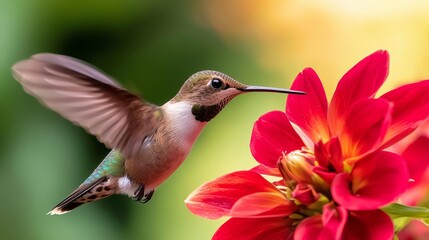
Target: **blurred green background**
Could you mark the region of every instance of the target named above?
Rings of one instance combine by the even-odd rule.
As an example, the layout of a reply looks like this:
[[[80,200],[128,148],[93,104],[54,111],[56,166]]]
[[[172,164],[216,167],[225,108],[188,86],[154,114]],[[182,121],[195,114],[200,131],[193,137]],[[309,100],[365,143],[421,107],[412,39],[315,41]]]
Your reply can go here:
[[[387,49],[391,54],[391,75],[386,88],[411,80],[423,79],[429,77],[429,20],[427,16],[429,4],[419,1],[311,1],[204,0],[166,1],[110,0],[100,1],[0,0],[0,129],[0,239],[208,239],[225,219],[214,221],[196,217],[188,211],[183,201],[195,189],[204,182],[232,171],[249,168],[255,165],[248,146],[253,122],[265,112],[284,108],[285,96],[273,94],[248,94],[233,100],[217,118],[211,121],[199,138],[188,158],[178,171],[159,188],[150,202],[142,205],[122,196],[114,196],[98,202],[85,205],[64,216],[50,216],[44,215],[84,180],[109,151],[95,138],[39,104],[35,99],[27,95],[11,76],[10,67],[15,62],[39,52],[53,52],[72,56],[87,61],[113,76],[127,88],[154,103],[161,104],[167,101],[177,92],[184,80],[194,72],[205,69],[212,69],[225,72],[237,79],[248,84],[288,87],[296,74],[308,65],[314,67],[327,88],[327,93],[331,95],[338,78],[359,60],[377,49]]]

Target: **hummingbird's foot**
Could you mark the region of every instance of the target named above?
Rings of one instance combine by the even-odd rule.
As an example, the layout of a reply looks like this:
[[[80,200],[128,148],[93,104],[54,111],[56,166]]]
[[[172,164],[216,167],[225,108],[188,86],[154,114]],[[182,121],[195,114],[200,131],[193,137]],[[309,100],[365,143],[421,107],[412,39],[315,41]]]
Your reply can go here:
[[[147,203],[152,197],[154,193],[154,190],[152,190],[145,194],[145,189],[144,185],[139,185],[138,189],[135,191],[135,195],[132,199],[141,203]]]
[[[145,189],[144,185],[139,185],[139,186],[135,192],[134,191],[135,196],[132,199],[136,201],[139,201],[140,202],[142,198],[143,198],[145,194],[144,193]]]
[[[144,195],[144,199],[143,197],[142,201],[139,202],[143,203],[147,203],[152,197],[155,191],[153,190],[150,191]]]

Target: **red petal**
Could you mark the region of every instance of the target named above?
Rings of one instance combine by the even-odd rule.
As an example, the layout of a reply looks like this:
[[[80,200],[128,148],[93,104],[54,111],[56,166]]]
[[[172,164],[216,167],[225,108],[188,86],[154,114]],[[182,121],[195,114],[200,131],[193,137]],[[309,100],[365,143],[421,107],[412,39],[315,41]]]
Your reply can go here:
[[[302,141],[293,128],[284,112],[278,111],[274,111],[265,114],[258,119],[255,123],[253,129],[250,143],[251,153],[257,161],[264,165],[276,169],[279,158],[282,157],[284,152],[288,152],[299,149],[304,145]]]
[[[409,224],[398,233],[398,239],[405,240],[420,240],[429,239],[429,228],[423,223],[417,220],[412,220]]]
[[[294,212],[297,208],[294,203],[286,199],[284,195],[279,192],[260,192],[244,196],[237,201],[233,206],[229,214],[229,216],[238,218],[243,217],[276,217],[287,216]]]
[[[428,195],[429,197],[429,188],[427,187],[429,182],[429,171],[427,171],[425,177],[421,183],[410,188],[401,195],[400,199],[401,203],[406,204],[404,205],[414,206],[424,204],[425,198],[426,200]]]
[[[328,104],[322,83],[314,70],[310,68],[305,68],[296,78],[291,87],[293,89],[303,91],[308,94],[304,96],[300,95],[288,95],[286,107],[286,112],[291,122],[295,123],[297,125],[310,137],[313,142],[317,142],[320,140],[327,141],[330,137],[329,129],[327,123],[327,114]]]
[[[387,214],[379,210],[375,210],[371,211],[355,211],[349,212],[349,216],[343,233],[343,239],[352,240],[363,240],[361,239],[370,240],[389,239],[393,239],[394,231],[393,223]]]
[[[340,206],[336,207],[334,203],[332,202],[333,203],[325,204],[323,207],[323,211],[322,220],[324,225],[327,232],[331,232],[335,235],[335,239],[341,239],[348,216],[348,211],[344,208]]]
[[[417,127],[426,119],[429,117],[429,80],[419,82],[402,86],[387,93],[379,98],[392,102],[394,105],[391,125],[389,128],[384,142],[386,147],[396,142],[412,132]]]
[[[258,240],[262,239],[279,240],[292,240],[294,227],[292,225],[293,221],[291,219],[282,217],[276,218],[259,218],[255,219],[243,218],[231,218],[220,227],[216,232],[212,238],[212,240]]]
[[[358,101],[364,99],[372,98],[385,80],[388,74],[389,59],[388,52],[380,50],[363,59],[345,74],[339,82],[329,107],[328,121],[332,131],[341,122],[344,115],[353,104]],[[335,135],[336,132],[331,132]]]
[[[376,209],[393,201],[404,191],[408,184],[408,175],[405,163],[399,155],[393,153],[380,151],[370,155],[356,162],[350,174],[346,173],[339,173],[334,179],[331,190],[334,200],[342,206],[350,210],[371,210]]]
[[[206,183],[201,186],[188,196],[185,202],[190,211],[196,215],[208,218],[215,219],[229,214],[232,207],[239,199],[247,195],[260,192],[269,192],[281,194],[274,185],[273,185],[257,173],[250,171],[239,171],[228,174]]]
[[[402,155],[403,158],[407,163],[410,178],[416,181],[411,185],[419,184],[427,168],[429,168],[429,138],[425,136],[421,136],[417,139],[406,148]]]
[[[249,170],[252,171],[253,171],[262,175],[266,175],[278,177],[282,177],[281,173],[280,173],[278,168],[271,168],[261,164],[256,166]]]
[[[337,172],[342,172],[343,170],[343,156],[341,148],[341,145],[339,140],[338,137],[332,137],[328,142],[324,143],[320,142],[316,144],[315,145],[314,150],[315,158],[320,166],[325,169],[330,169],[334,168]]]
[[[303,220],[298,226],[295,231],[294,235],[294,239],[297,240],[322,240],[335,239],[334,236],[335,232],[336,231],[332,232],[328,229],[324,228],[324,227],[322,223],[322,218],[319,214],[314,216],[310,217]]]
[[[332,172],[328,169],[323,167],[315,167],[313,170],[313,172],[317,174],[319,176],[329,185],[331,185],[333,180],[335,177],[337,173],[336,172]]]
[[[415,205],[422,201],[426,197],[429,190],[427,186],[429,178],[428,179],[429,167],[429,138],[425,136],[421,136],[409,145],[405,150],[402,155],[407,164],[410,177],[414,181],[409,183],[409,186],[406,192],[401,196],[401,200],[404,204],[409,205]]]
[[[345,116],[345,123],[339,137],[341,144],[343,156],[345,158],[359,157],[367,153],[380,147],[380,145],[385,135],[391,119],[392,104],[384,100],[378,99],[365,99],[356,103]]]

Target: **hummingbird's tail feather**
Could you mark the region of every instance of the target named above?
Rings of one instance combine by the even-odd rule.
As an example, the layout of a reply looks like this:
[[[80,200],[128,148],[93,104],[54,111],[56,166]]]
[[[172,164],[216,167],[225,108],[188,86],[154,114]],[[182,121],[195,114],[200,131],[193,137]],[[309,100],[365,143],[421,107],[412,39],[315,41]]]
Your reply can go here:
[[[116,181],[110,181],[110,178],[108,176],[104,176],[89,184],[83,184],[80,186],[67,197],[62,201],[55,206],[47,215],[59,215],[64,214],[83,204],[99,200],[115,193],[116,187],[117,186]]]

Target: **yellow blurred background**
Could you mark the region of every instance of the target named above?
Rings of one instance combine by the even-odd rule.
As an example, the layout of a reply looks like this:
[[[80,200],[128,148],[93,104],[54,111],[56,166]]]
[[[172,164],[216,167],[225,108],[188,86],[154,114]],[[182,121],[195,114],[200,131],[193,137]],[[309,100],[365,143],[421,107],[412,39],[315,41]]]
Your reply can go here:
[[[205,69],[212,69],[225,72],[238,80],[249,84],[288,87],[298,72],[309,65],[317,71],[330,96],[338,80],[347,70],[365,56],[379,49],[387,49],[391,56],[391,72],[383,91],[406,82],[429,78],[429,4],[422,1],[369,1],[312,0],[296,1],[277,0],[267,1],[248,0],[160,1],[112,0],[103,1],[2,0],[0,7],[0,135],[0,239],[208,239],[225,219],[213,221],[193,216],[184,205],[183,200],[202,183],[232,171],[251,168],[255,164],[248,147],[253,122],[263,113],[276,109],[284,109],[285,96],[273,94],[249,94],[236,98],[204,130],[188,158],[178,171],[159,188],[150,202],[143,205],[121,196],[116,196],[94,203],[85,205],[64,216],[45,216],[49,210],[83,181],[109,151],[94,138],[38,103],[35,99],[27,95],[11,76],[9,67],[17,61],[39,52],[51,52],[69,55],[87,61],[113,76],[127,88],[154,103],[161,104],[167,101],[177,92],[184,80],[194,72]]]

